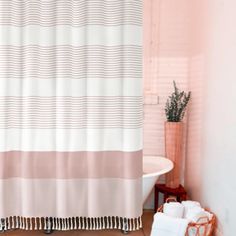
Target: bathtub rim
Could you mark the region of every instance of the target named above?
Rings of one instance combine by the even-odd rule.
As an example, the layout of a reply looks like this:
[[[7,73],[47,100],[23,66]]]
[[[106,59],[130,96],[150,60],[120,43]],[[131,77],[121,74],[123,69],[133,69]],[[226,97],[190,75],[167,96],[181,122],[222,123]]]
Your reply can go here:
[[[164,162],[166,162],[166,167],[161,170],[161,171],[150,173],[145,173],[143,174],[143,178],[147,178],[159,176],[167,173],[171,171],[174,167],[174,163],[170,160],[164,156],[147,155],[144,155],[143,158],[143,167],[144,165],[144,159],[147,158],[156,158],[160,159]]]

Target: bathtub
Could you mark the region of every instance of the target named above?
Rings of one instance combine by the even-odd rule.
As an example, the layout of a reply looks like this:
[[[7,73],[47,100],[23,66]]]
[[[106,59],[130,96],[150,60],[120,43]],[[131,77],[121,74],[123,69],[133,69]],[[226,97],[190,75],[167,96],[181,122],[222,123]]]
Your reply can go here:
[[[152,190],[156,182],[160,176],[166,173],[167,173],[173,169],[173,162],[168,159],[164,157],[156,156],[144,156],[143,159],[143,204],[144,204]]]

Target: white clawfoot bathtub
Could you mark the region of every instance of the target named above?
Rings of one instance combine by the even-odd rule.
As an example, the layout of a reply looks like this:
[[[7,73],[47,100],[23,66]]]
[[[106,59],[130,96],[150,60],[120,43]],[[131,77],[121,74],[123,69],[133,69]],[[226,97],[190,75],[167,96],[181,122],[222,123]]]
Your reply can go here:
[[[164,157],[156,156],[144,156],[143,159],[143,205],[146,200],[151,192],[156,182],[160,176],[166,173],[167,173],[173,169],[173,162],[168,159]]]

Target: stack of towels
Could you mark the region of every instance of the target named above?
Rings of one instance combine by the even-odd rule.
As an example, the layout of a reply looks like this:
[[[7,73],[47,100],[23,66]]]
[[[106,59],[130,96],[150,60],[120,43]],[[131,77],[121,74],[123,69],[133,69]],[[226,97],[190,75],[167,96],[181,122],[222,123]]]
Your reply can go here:
[[[163,207],[163,213],[159,212],[154,215],[154,221],[152,227],[151,236],[185,236],[186,231],[189,223],[192,222],[198,222],[200,218],[206,221],[212,219],[212,214],[204,210],[201,206],[199,202],[193,201],[182,201],[182,203],[177,202],[173,202],[165,203]],[[188,233],[194,235],[194,231]]]

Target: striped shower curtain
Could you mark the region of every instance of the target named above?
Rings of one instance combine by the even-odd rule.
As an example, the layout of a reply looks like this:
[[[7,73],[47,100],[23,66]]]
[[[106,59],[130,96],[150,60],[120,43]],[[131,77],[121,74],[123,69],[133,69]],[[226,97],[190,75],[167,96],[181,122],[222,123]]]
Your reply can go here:
[[[136,230],[141,227],[142,199],[142,93],[141,83],[142,69],[141,37],[142,7],[141,0],[0,0],[0,230],[16,228],[25,229],[45,229],[49,227],[56,230],[85,229],[119,229]]]

